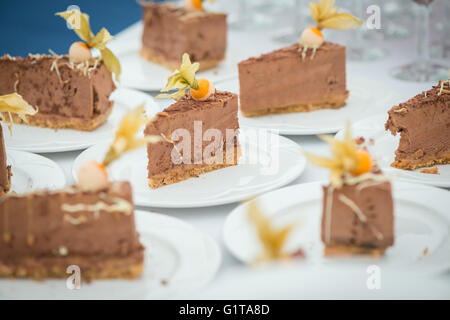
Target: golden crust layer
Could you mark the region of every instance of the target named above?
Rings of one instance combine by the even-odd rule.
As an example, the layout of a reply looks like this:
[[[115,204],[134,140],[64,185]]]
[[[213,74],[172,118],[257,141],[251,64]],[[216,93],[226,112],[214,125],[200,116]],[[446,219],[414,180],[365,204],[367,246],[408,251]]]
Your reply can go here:
[[[383,255],[386,249],[387,248],[371,248],[354,246],[334,245],[327,245],[324,250],[324,255],[328,257],[337,256],[369,256],[377,258]]]
[[[66,268],[71,265],[83,265],[89,258],[78,256],[71,256],[69,257],[50,257],[35,259],[37,258],[24,258],[18,264],[13,266],[0,261],[0,278],[4,277],[11,278],[29,278],[38,280],[48,278],[67,278],[70,274],[66,273]],[[122,257],[106,258],[98,265],[89,269],[81,268],[80,274],[83,280],[88,281],[99,279],[111,279],[115,278],[130,279],[138,278],[142,273],[144,265],[144,261],[130,263],[130,261]]]
[[[446,151],[448,152],[443,152],[438,154],[420,158],[421,159],[396,159],[390,166],[401,169],[410,170],[414,170],[420,168],[427,167],[431,167],[435,165],[446,164],[450,164],[450,151]]]
[[[40,113],[39,112],[33,116],[25,116],[27,120],[26,125],[35,126],[46,128],[59,129],[71,129],[83,131],[92,131],[104,124],[107,120],[109,116],[112,111],[113,105],[112,101],[110,105],[104,112],[89,119],[78,118],[61,116],[59,115],[51,115]],[[13,123],[24,124],[23,120],[18,117],[19,116],[12,114]],[[10,119],[8,115],[3,114],[2,116],[6,119]]]
[[[221,164],[206,164],[196,165],[188,169],[179,166],[169,171],[162,174],[155,175],[149,178],[149,184],[151,188],[155,189],[160,187],[164,185],[172,184],[186,180],[193,177],[197,177],[202,174],[231,166],[237,165],[239,159],[241,155],[241,150],[239,145],[237,148],[236,146],[232,155],[234,155],[234,159],[230,159],[230,157],[227,157],[228,152],[224,152],[223,163]]]
[[[172,71],[179,68],[181,59],[173,60],[167,60],[164,56],[158,55],[152,52],[145,48],[141,48],[140,53],[141,56],[148,61],[156,63],[161,65],[171,70]],[[223,59],[216,60],[213,59],[209,60],[194,61],[200,63],[200,67],[199,71],[203,71],[214,67],[218,65]]]
[[[346,101],[349,95],[349,91],[343,96],[337,97],[329,101],[317,103],[298,104],[292,105],[286,107],[278,108],[270,108],[261,110],[249,111],[245,111],[241,109],[242,115],[246,117],[256,117],[271,114],[282,114],[302,112],[310,112],[318,110],[327,109],[340,109],[346,105]]]

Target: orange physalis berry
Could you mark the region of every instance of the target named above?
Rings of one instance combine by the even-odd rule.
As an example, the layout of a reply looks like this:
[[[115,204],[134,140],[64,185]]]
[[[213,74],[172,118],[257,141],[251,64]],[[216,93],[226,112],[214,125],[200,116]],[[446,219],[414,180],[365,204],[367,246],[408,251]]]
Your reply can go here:
[[[213,84],[210,80],[205,78],[202,78],[197,80],[198,85],[198,89],[191,88],[190,91],[191,96],[196,100],[200,100],[201,101],[206,100],[215,92],[215,88]]]
[[[370,172],[372,168],[372,160],[371,156],[369,152],[365,150],[358,150],[356,151],[357,161],[357,165],[356,169],[351,173],[354,175],[359,175]]]
[[[195,11],[196,10],[203,10],[203,1],[201,0],[185,0],[185,7],[186,9]]]

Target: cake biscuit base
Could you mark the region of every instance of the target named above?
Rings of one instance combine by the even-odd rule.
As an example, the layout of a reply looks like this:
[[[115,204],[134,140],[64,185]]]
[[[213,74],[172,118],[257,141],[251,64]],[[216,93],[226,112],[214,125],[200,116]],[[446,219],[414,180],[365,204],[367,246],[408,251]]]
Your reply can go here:
[[[205,173],[236,165],[238,164],[238,161],[242,154],[240,146],[236,146],[234,149],[234,160],[227,156],[228,151],[224,151],[223,160],[223,164],[210,164],[188,165],[193,167],[187,169],[182,166],[177,167],[169,171],[162,174],[155,175],[149,178],[149,186],[154,189],[158,188],[164,185],[172,184],[186,180],[193,177],[197,177]]]
[[[110,105],[102,114],[98,114],[93,117],[89,119],[62,116],[58,115],[49,115],[37,112],[39,113],[32,116],[25,116],[28,122],[25,122],[20,118],[17,115],[13,114],[12,117],[14,123],[40,127],[44,128],[59,129],[72,129],[82,131],[92,131],[104,124],[107,120],[112,111],[113,107],[113,101]],[[9,116],[6,114],[2,114],[3,119],[9,119]]]
[[[426,157],[419,159],[396,159],[390,166],[400,169],[409,170],[414,170],[419,168],[430,167],[437,165],[446,164],[450,164],[450,151],[445,151],[447,152],[442,152],[436,155]]]
[[[328,101],[317,103],[296,104],[284,107],[276,108],[271,108],[253,111],[244,111],[241,107],[241,112],[243,116],[248,117],[255,117],[272,114],[282,114],[293,113],[310,112],[325,109],[339,109],[345,106],[349,95],[348,90],[345,95]]]
[[[381,257],[385,253],[386,248],[372,248],[355,246],[333,245],[327,245],[324,249],[324,255],[328,257],[337,256],[367,256],[375,258]]]
[[[153,52],[145,48],[141,48],[140,53],[141,57],[142,57],[148,61],[156,63],[161,65],[171,70],[172,71],[179,68],[180,64],[180,59],[173,60],[169,60],[164,57]],[[222,59],[214,59],[195,61],[200,63],[199,71],[202,71],[213,68],[219,64],[224,58]]]
[[[0,278],[26,278],[38,280],[48,278],[67,278],[69,274],[65,271],[69,265],[82,265],[90,259],[82,256],[71,256],[69,257],[41,257],[37,258],[31,257],[27,257],[20,260],[20,262],[13,265],[0,261]],[[99,279],[111,279],[115,278],[128,279],[136,279],[141,275],[144,265],[144,261],[135,262],[131,263],[122,257],[106,258],[93,267],[88,269],[80,267],[80,275],[83,280],[88,281]]]

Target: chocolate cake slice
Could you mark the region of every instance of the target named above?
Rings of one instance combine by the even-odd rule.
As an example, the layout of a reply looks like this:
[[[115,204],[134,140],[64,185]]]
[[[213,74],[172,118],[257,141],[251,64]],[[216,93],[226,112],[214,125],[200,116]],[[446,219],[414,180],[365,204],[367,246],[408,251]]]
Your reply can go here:
[[[441,81],[439,85],[434,87],[430,90],[417,95],[406,102],[393,107],[388,113],[389,117],[385,125],[386,130],[388,130],[394,135],[400,132],[400,140],[398,148],[395,153],[396,155],[395,160],[391,165],[396,168],[403,169],[412,170],[423,167],[429,167],[439,164],[446,164],[450,163],[450,80],[446,81]]]
[[[142,17],[144,28],[142,38],[141,56],[148,60],[162,65],[172,70],[177,68],[183,54],[188,53],[194,61],[200,62],[202,71],[213,67],[220,63],[225,57],[225,53],[227,44],[227,30],[226,15],[222,13],[217,13],[202,11],[198,11],[192,12],[183,7],[172,4],[165,4],[150,2],[141,2],[143,12]]]
[[[240,96],[240,107],[243,115],[249,117],[271,114],[299,112],[308,112],[323,109],[337,109],[345,106],[349,93],[346,87],[346,60],[345,47],[331,42],[324,42],[322,46],[315,51],[307,50],[302,58],[302,47],[299,43],[240,62],[238,66],[239,70]]]
[[[30,55],[25,58],[6,55],[0,58],[0,95],[15,92],[19,93],[30,104],[39,109],[39,113],[31,117],[26,117],[29,125],[58,129],[65,128],[90,131],[105,123],[112,110],[113,104],[109,99],[110,95],[115,88],[111,73],[99,59],[92,59],[82,63],[76,64],[70,61],[68,56]],[[18,123],[23,123],[20,118],[13,114],[13,120]]]
[[[10,190],[11,184],[11,178],[12,174],[11,171],[11,167],[7,165],[7,159],[4,141],[3,132],[2,126],[0,126],[0,195],[6,193]]]
[[[148,124],[145,131],[145,135],[163,137],[163,141],[148,144],[148,173],[149,183],[152,188],[174,183],[211,171],[237,164],[240,153],[240,148],[238,140],[238,134],[239,126],[237,113],[238,109],[238,95],[228,92],[216,91],[212,97],[205,101],[194,100],[189,93],[157,115],[155,119]]]
[[[325,255],[341,255],[364,254],[379,256],[383,254],[388,247],[394,244],[394,223],[392,190],[389,182],[377,179],[369,179],[353,184],[345,184],[337,189],[330,185],[323,187],[324,194],[323,203],[321,238],[325,245]],[[383,176],[378,173],[379,178]]]
[[[19,195],[8,194],[0,198],[0,231],[2,235],[0,239],[0,277],[41,278],[55,277],[65,279],[68,275],[66,271],[68,266],[75,265],[80,268],[82,278],[86,280],[109,278],[136,278],[142,273],[144,258],[144,248],[140,242],[135,226],[131,185],[127,182],[111,182],[106,188],[95,191],[82,191],[76,186],[56,191],[43,191]]]

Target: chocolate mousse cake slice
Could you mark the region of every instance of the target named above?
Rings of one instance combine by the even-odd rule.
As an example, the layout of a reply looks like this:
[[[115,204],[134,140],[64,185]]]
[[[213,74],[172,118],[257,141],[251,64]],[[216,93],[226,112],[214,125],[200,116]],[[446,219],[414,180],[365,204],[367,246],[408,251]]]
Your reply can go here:
[[[69,56],[31,55],[25,58],[6,55],[0,58],[0,95],[16,92],[23,96],[30,104],[38,108],[39,113],[31,117],[25,116],[29,125],[58,129],[65,128],[90,131],[102,125],[107,119],[112,110],[113,104],[108,98],[115,88],[111,72],[107,70],[103,61],[95,60],[87,63],[77,64],[70,61]],[[14,122],[22,124],[23,119],[13,115]]]
[[[160,136],[165,139],[156,143],[150,143],[147,148],[148,156],[148,173],[149,185],[154,188],[188,179],[210,171],[237,165],[240,154],[240,146],[238,140],[239,127],[238,116],[238,95],[228,92],[215,91],[214,99],[203,101],[194,100],[189,93],[158,114],[155,119],[148,124],[145,131],[146,136]],[[214,134],[208,137],[208,132]]]
[[[438,85],[427,91],[417,95],[406,102],[393,107],[388,113],[389,117],[385,125],[386,130],[389,130],[394,136],[400,133],[400,139],[398,148],[395,152],[396,156],[392,166],[401,169],[413,170],[418,168],[450,163],[450,80],[442,81]]]
[[[142,18],[144,26],[142,41],[141,56],[148,60],[162,65],[172,70],[177,68],[183,54],[188,53],[194,61],[201,62],[201,71],[214,67],[224,59],[227,43],[227,31],[226,14],[204,11],[202,6],[200,1],[193,1],[200,3],[198,10],[189,5],[179,6],[172,4],[149,2],[142,1]]]
[[[7,159],[5,147],[3,133],[3,129],[1,125],[0,128],[0,195],[6,193],[10,190],[11,184],[11,178],[12,174],[11,171],[11,166],[7,166]]]
[[[392,191],[390,182],[381,180],[383,176],[378,172],[379,178],[370,179],[352,184],[345,184],[338,188],[334,188],[330,185],[323,187],[323,209],[321,227],[321,238],[325,246],[325,255],[329,256],[333,255],[364,254],[376,256],[382,255],[388,247],[392,246],[394,242],[394,224]]]
[[[322,46],[315,51],[307,51],[304,59],[299,51],[303,50],[300,44],[296,44],[272,52],[248,59],[239,63],[240,103],[241,113],[246,117],[260,116],[268,114],[299,112],[308,112],[323,109],[337,109],[343,107],[346,103],[349,93],[346,87],[346,60],[345,47],[331,42],[325,42]]]
[[[112,182],[100,190],[86,191],[76,186],[56,191],[43,191],[19,195],[8,194],[0,198],[0,231],[2,235],[0,239],[0,277],[38,278],[67,278],[66,269],[73,264],[80,268],[82,279],[87,280],[110,278],[137,278],[143,270],[144,250],[135,227],[131,185],[127,182]]]
[[[356,141],[352,138],[348,125],[344,141],[338,140],[330,136],[322,137],[330,146],[332,157],[324,157],[307,153],[307,157],[313,164],[330,169],[330,183],[323,187],[323,206],[321,228],[321,238],[325,246],[325,255],[364,255],[381,256],[394,242],[394,228],[393,201],[391,185],[387,178],[381,172],[360,139]]]
[[[358,28],[364,21],[348,13],[339,13],[338,8],[334,8],[335,0],[321,0],[315,3],[309,3],[312,17],[316,23],[316,27],[308,27],[303,31],[299,42],[287,47],[243,61],[238,65],[239,75],[241,112],[244,116],[251,117],[272,114],[299,112],[309,112],[324,109],[337,109],[345,106],[349,93],[346,87],[346,54],[345,47],[325,40],[322,30],[326,28],[345,30]]]

